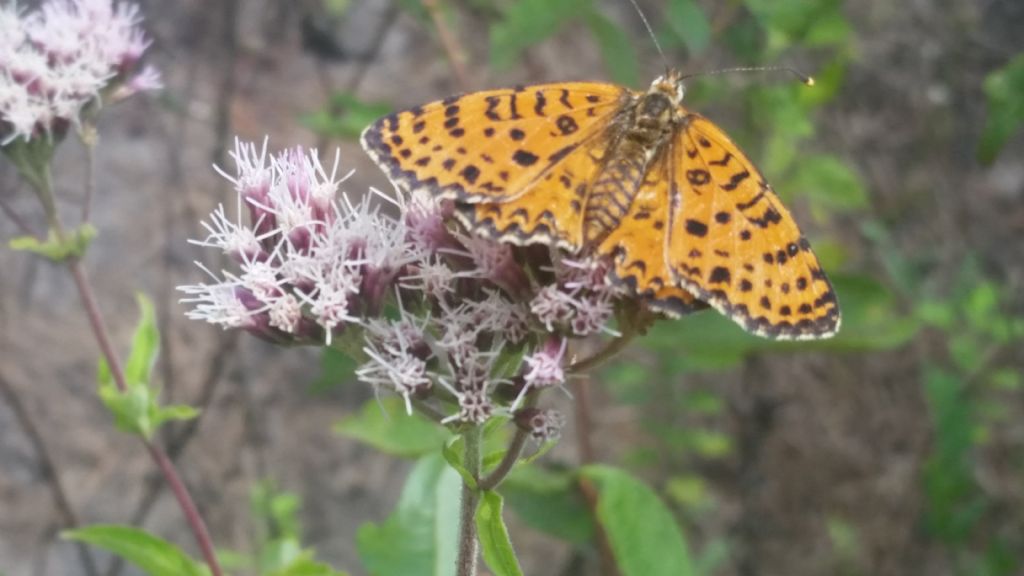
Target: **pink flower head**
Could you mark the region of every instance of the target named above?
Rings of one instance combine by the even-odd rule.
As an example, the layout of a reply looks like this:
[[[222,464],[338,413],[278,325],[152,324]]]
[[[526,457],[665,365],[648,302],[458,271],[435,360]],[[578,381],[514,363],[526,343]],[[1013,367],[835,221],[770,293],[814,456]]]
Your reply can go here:
[[[149,43],[139,27],[138,9],[136,5],[105,0],[47,0],[34,12],[22,13],[13,2],[0,7],[0,146],[19,138],[26,139],[57,132],[79,121],[81,111],[89,104],[98,103],[111,87],[130,86],[130,93],[160,87],[159,74],[152,68],[139,70],[139,62]]]

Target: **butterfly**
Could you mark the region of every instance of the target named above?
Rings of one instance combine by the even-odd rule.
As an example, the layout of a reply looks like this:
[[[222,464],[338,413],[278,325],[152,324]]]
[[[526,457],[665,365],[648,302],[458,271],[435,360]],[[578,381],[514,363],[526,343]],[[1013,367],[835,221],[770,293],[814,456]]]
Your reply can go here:
[[[569,82],[480,91],[452,97],[384,116],[362,132],[362,146],[396,185],[411,190],[424,189],[436,197],[455,201],[456,215],[467,228],[491,238],[522,245],[542,242],[578,254],[611,258],[614,278],[646,301],[651,308],[673,317],[711,306],[753,334],[774,339],[819,339],[834,336],[840,325],[840,310],[833,288],[792,216],[755,166],[717,125],[683,106],[683,76],[673,70],[656,79],[645,92],[605,83]]]

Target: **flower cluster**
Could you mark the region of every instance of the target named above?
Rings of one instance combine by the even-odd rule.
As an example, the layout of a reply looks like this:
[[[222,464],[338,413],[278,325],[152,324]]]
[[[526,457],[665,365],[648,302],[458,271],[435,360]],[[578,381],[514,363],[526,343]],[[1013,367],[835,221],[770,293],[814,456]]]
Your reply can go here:
[[[139,62],[149,43],[138,26],[140,20],[136,5],[114,4],[112,0],[48,0],[35,12],[22,12],[13,1],[0,7],[0,146],[19,138],[28,139],[41,134],[53,134],[78,121],[84,106],[100,102],[102,97],[122,98],[138,91],[160,88],[160,75],[152,68],[140,69]]]
[[[294,149],[270,156],[264,146],[238,142],[232,155],[237,169],[232,175],[221,173],[235,185],[238,206],[233,220],[220,205],[204,224],[209,236],[194,243],[218,249],[234,263],[219,274],[206,269],[211,282],[182,287],[190,316],[229,328],[240,328],[276,343],[332,345],[360,359],[357,377],[377,390],[399,393],[410,411],[418,401],[444,411],[443,422],[480,424],[495,414],[539,413],[523,404],[531,392],[565,384],[568,339],[602,332],[615,333],[609,326],[623,293],[608,281],[607,263],[588,260],[574,261],[544,247],[519,248],[478,237],[453,224],[452,207],[423,194],[387,196],[373,189],[356,200],[338,189],[347,177],[337,177],[337,156],[330,170],[324,168],[315,152]],[[536,438],[555,437],[562,419],[545,412],[542,419],[525,418]]]

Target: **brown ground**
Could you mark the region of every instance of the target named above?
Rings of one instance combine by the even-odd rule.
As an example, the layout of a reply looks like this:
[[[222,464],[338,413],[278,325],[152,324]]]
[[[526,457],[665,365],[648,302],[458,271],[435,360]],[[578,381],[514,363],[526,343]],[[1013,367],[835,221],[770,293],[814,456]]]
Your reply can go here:
[[[431,31],[407,15],[395,17],[385,1],[358,2],[338,34],[352,54],[370,53],[379,28],[387,32],[373,60],[322,65],[300,50],[296,11],[292,2],[239,1],[236,44],[225,38],[227,2],[150,2],[143,7],[156,42],[155,59],[167,77],[166,105],[137,99],[106,112],[101,128],[95,221],[102,232],[86,260],[118,343],[127,342],[135,315],[133,292],[143,289],[159,303],[166,347],[159,369],[172,399],[206,405],[199,428],[180,446],[180,465],[221,547],[246,548],[247,490],[258,479],[271,477],[309,502],[302,515],[309,541],[326,559],[359,575],[353,542],[360,523],[383,518],[395,500],[407,465],[332,434],[329,425],[371,396],[362,385],[341,386],[324,398],[304,392],[319,365],[315,351],[277,349],[185,320],[173,287],[200,278],[191,261],[202,253],[184,240],[198,235],[196,221],[231,192],[209,167],[236,134],[252,140],[269,133],[272,148],[317,142],[294,118],[323,104],[326,85],[406,106],[456,92],[457,86]],[[953,574],[948,557],[921,534],[920,468],[930,444],[928,413],[919,386],[919,358],[938,349],[927,337],[900,351],[860,356],[801,355],[755,359],[731,375],[685,382],[685,387],[713,383],[724,389],[731,409],[714,424],[734,435],[737,456],[698,469],[711,482],[720,507],[695,536],[698,543],[725,536],[733,546],[722,575]],[[981,256],[983,268],[1012,290],[1024,286],[1024,168],[1020,138],[988,169],[979,168],[972,155],[984,114],[978,87],[987,70],[1023,47],[1024,5],[1016,1],[863,0],[846,7],[858,37],[856,58],[843,93],[820,118],[820,149],[847,158],[869,181],[873,211],[894,230],[897,245],[908,253],[939,256],[933,282],[945,283],[968,252]],[[14,388],[44,441],[76,515],[84,522],[128,522],[154,477],[153,467],[138,444],[113,430],[93,391],[95,351],[72,285],[64,270],[4,249],[0,259],[0,375]],[[54,531],[63,527],[37,453],[8,403],[0,403],[0,571],[7,576],[82,574],[75,548],[54,540]],[[530,51],[522,67],[489,78],[483,66],[486,37],[480,26],[465,25],[458,33],[471,54],[470,72],[477,86],[605,75],[594,47],[567,33]],[[636,416],[608,406],[598,390],[594,434],[601,458],[613,459]],[[61,207],[71,220],[80,208],[82,153],[76,145],[65,145],[58,158]],[[514,535],[531,576],[554,575],[565,550],[531,533]],[[191,541],[173,501],[162,492],[142,525],[190,548]],[[0,163],[0,196],[34,225],[41,226],[33,198]],[[837,517],[857,529],[860,545],[853,558],[838,564],[826,524]],[[384,181],[355,143],[340,143],[344,165],[358,170],[349,191]],[[609,11],[641,34],[625,2],[610,2]],[[878,269],[878,259],[860,242],[852,249],[867,270]],[[553,460],[574,458],[571,433]],[[16,234],[9,221],[0,218],[0,239]],[[850,243],[858,242],[857,222],[848,222]],[[731,64],[711,58],[705,68]]]

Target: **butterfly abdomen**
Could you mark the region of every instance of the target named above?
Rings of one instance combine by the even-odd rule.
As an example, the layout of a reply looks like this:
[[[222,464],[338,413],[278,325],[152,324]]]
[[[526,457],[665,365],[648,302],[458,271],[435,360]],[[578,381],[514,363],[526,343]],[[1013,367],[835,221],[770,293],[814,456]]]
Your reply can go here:
[[[586,201],[584,219],[585,224],[584,233],[585,244],[592,246],[617,227],[628,212],[646,171],[647,156],[643,148],[627,141],[621,144],[616,154],[595,182]]]
[[[584,237],[585,243],[592,246],[617,227],[628,212],[638,192],[651,161],[657,154],[671,130],[673,104],[663,93],[653,92],[640,96],[630,108],[631,116],[623,120],[626,125],[609,162],[593,185],[586,203]]]

